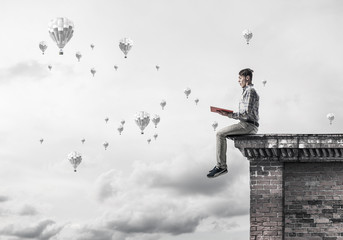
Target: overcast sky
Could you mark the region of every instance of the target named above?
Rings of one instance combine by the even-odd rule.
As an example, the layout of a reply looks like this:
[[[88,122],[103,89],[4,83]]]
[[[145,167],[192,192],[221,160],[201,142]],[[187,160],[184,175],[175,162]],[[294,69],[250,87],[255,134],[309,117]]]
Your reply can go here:
[[[236,121],[208,111],[211,105],[236,110],[242,89],[238,83],[238,71],[248,67],[254,70],[253,83],[260,96],[260,133],[342,133],[342,115],[343,11],[343,2],[338,0],[210,0],[73,0],[32,0],[2,0],[0,20],[1,33],[0,84],[0,240],[20,240],[24,239],[57,240],[73,239],[80,240],[156,240],[225,239],[246,240],[249,236],[249,163],[234,146],[228,141],[228,157],[229,173],[216,179],[207,179],[206,174],[215,164],[215,133],[211,123],[217,120],[219,129]],[[55,17],[66,17],[74,22],[74,35],[64,49],[64,56],[58,55],[58,48],[48,34],[48,22]],[[162,118],[156,129],[151,122],[142,135],[134,120],[135,113],[142,110]],[[66,157],[72,150],[82,153],[83,160],[75,174]],[[135,42],[126,60],[118,47],[119,39],[130,37]],[[248,46],[242,35],[243,29],[250,29],[254,34]],[[41,40],[49,45],[43,56],[38,45]],[[122,135],[116,130],[122,119],[126,121]],[[335,118],[331,126],[326,116],[334,112]],[[192,91],[188,100],[183,92],[188,86]],[[79,63],[75,56],[77,50],[83,54]],[[160,105],[162,98],[168,103],[163,111]],[[102,145],[105,140],[110,144],[106,151]],[[94,67],[97,71],[94,78],[89,70]],[[197,97],[200,101],[197,106],[194,101]],[[158,133],[157,139],[152,138],[154,133]],[[92,51],[90,44],[96,45]]]

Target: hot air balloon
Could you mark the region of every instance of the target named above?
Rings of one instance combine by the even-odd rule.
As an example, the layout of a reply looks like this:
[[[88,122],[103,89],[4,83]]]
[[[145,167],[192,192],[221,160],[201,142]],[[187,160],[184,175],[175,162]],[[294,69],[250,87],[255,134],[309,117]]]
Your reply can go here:
[[[150,138],[148,139],[147,140],[148,144],[150,144],[151,140]]]
[[[103,145],[105,149],[106,150],[109,145],[109,143],[105,141],[103,144]]]
[[[122,132],[124,128],[123,125],[119,125],[119,127],[117,129],[120,135],[121,135],[121,131]]]
[[[214,132],[218,126],[218,124],[215,120],[212,125],[212,127],[214,128]]]
[[[194,101],[195,101],[196,105],[198,104],[199,100],[197,97]]]
[[[159,116],[155,114],[152,119],[153,124],[154,122],[155,128],[157,128],[157,125],[160,121],[160,116]]]
[[[253,36],[252,32],[248,29],[247,29],[242,32],[242,33],[244,37],[246,40],[247,44],[249,44],[249,42]]]
[[[150,121],[150,117],[149,113],[148,113],[144,111],[139,111],[141,112],[137,112],[135,116],[135,121],[139,128],[140,128],[141,132],[141,134],[144,134],[144,130],[148,125]]]
[[[157,72],[159,70],[160,66],[158,65],[156,65]]]
[[[335,117],[333,113],[329,113],[328,115],[327,113],[327,117],[330,122],[330,126],[331,125],[333,120],[334,120]]]
[[[93,76],[93,78],[96,72],[95,68],[93,68],[90,70]]]
[[[44,54],[44,53],[47,48],[47,43],[45,41],[41,41],[39,44],[39,48],[41,49],[43,56]]]
[[[81,141],[83,145],[85,141],[85,140],[84,137]]]
[[[107,117],[104,119],[106,123],[108,122],[109,118]]]
[[[263,85],[264,87],[267,82],[266,80],[265,80],[263,82],[262,80]]]
[[[123,118],[121,121],[121,125],[124,125],[125,124],[125,120]]]
[[[184,94],[185,92],[187,99],[189,95],[190,95],[191,91],[191,89],[190,88],[186,88],[184,91]]]
[[[51,72],[52,66],[52,65],[48,65],[48,68]]]
[[[159,136],[158,135],[156,132],[153,136],[155,140],[157,140],[155,139]]]
[[[48,29],[51,37],[56,43],[60,50],[58,54],[63,55],[63,49],[68,42],[72,38],[74,30],[74,26],[73,22],[68,19],[64,17],[65,18],[61,17],[54,19],[50,21]]]
[[[118,67],[117,65],[114,65],[115,70],[117,71]]]
[[[76,52],[76,57],[78,60],[79,63],[82,56],[81,52],[77,51],[79,52]]]
[[[90,46],[92,50],[94,49],[95,45],[93,44],[90,45]]]
[[[166,101],[164,100],[163,99],[160,103],[160,104],[162,108],[163,111],[164,109],[164,108],[166,105]]]
[[[44,139],[42,138],[39,140],[41,144],[43,143]]]
[[[76,169],[81,162],[82,161],[82,157],[81,154],[75,151],[72,151],[72,152],[68,154],[68,159],[74,168],[74,172],[76,172]]]
[[[124,39],[121,39],[119,43],[119,47],[124,54],[125,56],[126,59],[127,57],[127,55],[130,50],[131,49],[133,45],[133,41],[131,39],[127,38],[122,38]]]

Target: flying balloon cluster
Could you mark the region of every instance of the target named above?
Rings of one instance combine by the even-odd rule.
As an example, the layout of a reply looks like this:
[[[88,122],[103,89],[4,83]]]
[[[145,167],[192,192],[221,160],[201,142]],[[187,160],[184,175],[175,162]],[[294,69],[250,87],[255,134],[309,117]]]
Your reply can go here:
[[[51,38],[56,44],[59,50],[59,55],[63,55],[65,46],[72,39],[74,32],[74,23],[66,17],[58,17],[50,21],[48,25],[48,31]],[[149,113],[145,111],[138,111],[134,116],[134,121],[142,134],[151,121],[156,129],[161,120],[160,116],[154,113],[151,118]],[[133,40],[127,37],[125,37],[119,40],[119,49],[124,55],[124,59],[128,58],[128,54],[133,46]],[[75,173],[77,167],[82,161],[81,153],[73,151],[66,157],[73,166]],[[254,34],[248,29],[241,32],[248,46]],[[49,45],[44,40],[39,43],[39,48],[44,56]],[[124,130],[125,120],[121,120],[116,129],[121,136]],[[191,88],[188,87],[183,90],[187,100],[189,97],[192,92]],[[74,55],[79,63],[83,56],[81,52],[78,51]],[[164,111],[167,104],[166,99],[162,99],[159,104]],[[331,125],[334,118],[334,114],[330,112],[327,116]],[[105,141],[101,144],[106,151],[109,146],[109,142]],[[215,121],[211,124],[215,132],[218,126],[218,122]],[[97,71],[94,67],[89,70],[94,78]],[[194,100],[196,107],[199,102],[199,98],[195,98]],[[93,52],[95,46],[93,43],[89,46]],[[156,71],[160,71],[160,65],[155,65]],[[152,142],[152,138],[148,138],[146,143],[150,144]],[[82,145],[84,145],[87,139],[83,138],[81,140]],[[117,72],[119,68],[118,65],[112,65]],[[155,142],[158,137],[157,132],[153,136]],[[110,118],[106,117],[104,118],[106,125]],[[52,71],[52,66],[50,63],[47,68]],[[266,85],[267,81],[263,80],[262,82],[264,87]],[[44,141],[43,138],[39,139],[41,145]]]

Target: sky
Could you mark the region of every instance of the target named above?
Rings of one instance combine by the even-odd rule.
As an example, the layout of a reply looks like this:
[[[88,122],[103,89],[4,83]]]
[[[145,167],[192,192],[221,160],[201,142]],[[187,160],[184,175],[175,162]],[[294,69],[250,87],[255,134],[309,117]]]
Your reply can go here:
[[[144,0],[97,0],[52,1],[48,0],[2,0],[1,28],[0,87],[0,209],[0,240],[36,239],[41,240],[134,240],[249,239],[249,163],[235,147],[232,141],[228,141],[228,174],[210,180],[205,176],[215,164],[215,132],[211,124],[216,121],[219,129],[237,121],[208,111],[211,105],[236,111],[242,90],[238,83],[238,72],[244,68],[254,69],[253,83],[260,97],[260,125],[258,134],[342,133],[342,107],[343,19],[343,2],[338,0],[231,0]],[[59,49],[48,34],[48,22],[57,17],[66,17],[74,22],[74,35],[65,47],[63,56],[58,55]],[[156,127],[150,122],[142,135],[133,117],[139,111],[160,115],[161,121]],[[131,38],[134,44],[126,59],[119,48],[119,40],[125,37]],[[81,152],[82,160],[75,173],[66,156],[73,151]],[[247,28],[254,33],[248,46],[241,34]],[[44,56],[38,46],[40,41],[47,41],[48,47]],[[121,120],[126,120],[121,136],[117,130]],[[330,126],[327,113],[334,113],[335,119]],[[77,50],[83,54],[79,63],[75,56]],[[187,99],[183,90],[191,87],[191,93]],[[168,103],[163,111],[160,104],[163,98]],[[110,144],[105,151],[103,144],[106,140]],[[92,76],[90,68],[95,68],[97,72]],[[96,45],[92,51],[90,44]]]

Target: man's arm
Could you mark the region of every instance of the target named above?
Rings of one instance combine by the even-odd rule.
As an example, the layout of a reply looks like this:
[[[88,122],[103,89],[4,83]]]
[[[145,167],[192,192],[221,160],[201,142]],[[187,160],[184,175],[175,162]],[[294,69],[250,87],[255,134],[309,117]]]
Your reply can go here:
[[[226,116],[230,118],[232,118],[233,113],[224,111],[216,111],[221,115]]]

